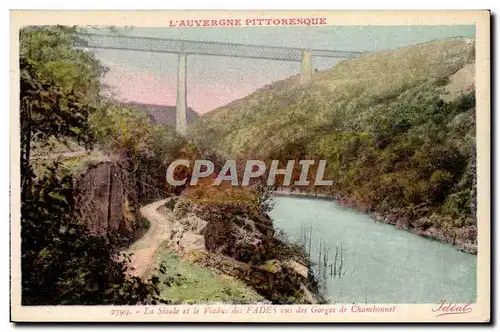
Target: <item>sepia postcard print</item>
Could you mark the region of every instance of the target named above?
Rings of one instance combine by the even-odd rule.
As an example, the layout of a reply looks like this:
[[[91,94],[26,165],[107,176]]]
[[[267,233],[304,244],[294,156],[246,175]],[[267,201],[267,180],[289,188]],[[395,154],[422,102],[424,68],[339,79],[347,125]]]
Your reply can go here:
[[[11,321],[20,322],[490,322],[490,12],[483,11],[11,11]]]

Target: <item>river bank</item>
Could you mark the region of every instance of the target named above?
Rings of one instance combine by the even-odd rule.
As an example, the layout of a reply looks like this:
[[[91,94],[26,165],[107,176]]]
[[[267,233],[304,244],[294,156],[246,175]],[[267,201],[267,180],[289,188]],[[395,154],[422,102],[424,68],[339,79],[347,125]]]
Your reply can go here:
[[[374,220],[395,226],[398,229],[408,231],[421,236],[439,241],[443,243],[450,244],[457,250],[470,254],[477,255],[477,227],[474,225],[451,229],[444,230],[432,225],[430,218],[424,217],[412,220],[404,216],[401,216],[394,213],[386,213],[377,211],[373,211],[355,200],[345,198],[339,195],[336,195],[298,191],[277,190],[272,192],[273,196],[296,197],[317,199],[334,201],[344,208],[350,208],[367,214]]]

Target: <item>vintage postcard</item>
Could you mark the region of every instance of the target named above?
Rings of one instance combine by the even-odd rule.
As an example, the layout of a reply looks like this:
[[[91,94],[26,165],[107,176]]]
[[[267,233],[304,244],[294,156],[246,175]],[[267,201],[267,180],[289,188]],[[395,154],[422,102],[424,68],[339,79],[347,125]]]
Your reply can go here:
[[[11,11],[11,320],[17,322],[490,322],[490,13],[486,11]]]

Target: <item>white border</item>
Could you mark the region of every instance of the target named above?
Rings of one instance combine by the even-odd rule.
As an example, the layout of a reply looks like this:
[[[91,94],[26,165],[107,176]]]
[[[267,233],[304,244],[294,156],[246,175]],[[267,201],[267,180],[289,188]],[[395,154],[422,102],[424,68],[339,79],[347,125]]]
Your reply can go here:
[[[281,4],[273,5],[268,1],[255,0],[248,4],[240,3],[233,1],[232,3],[214,0],[210,2],[212,9],[224,8],[241,9],[259,8],[264,9],[278,9],[284,7],[298,9],[383,9],[390,9],[394,8],[403,9],[473,9],[471,5],[476,9],[485,9],[489,8],[495,10],[498,5],[498,1],[484,1],[478,0],[473,2],[443,1],[419,1],[414,4],[409,2],[383,1],[374,2],[368,1],[351,1],[344,3],[335,3],[335,8],[331,7],[331,1],[327,7],[325,3],[312,0],[301,5],[296,1],[291,0]],[[16,9],[27,9],[31,8],[48,9],[66,8],[71,9],[139,9],[157,8],[158,2],[145,0],[140,2],[120,1],[118,6],[105,4],[105,1],[88,0],[75,6],[75,2],[53,1],[44,1],[43,5],[36,1],[18,1],[14,4]],[[5,154],[9,154],[8,137],[8,112],[0,112],[0,116],[5,117],[0,120],[1,125],[5,126],[1,132],[4,136],[0,143]],[[6,217],[9,209],[7,188],[8,176],[7,172],[2,172],[2,182],[4,190],[1,202]],[[201,1],[192,2],[184,1],[177,6],[173,2],[171,9],[192,9],[201,8],[206,4]],[[8,43],[9,20],[7,11],[2,11],[3,15],[0,23],[4,39]],[[7,274],[3,273],[3,279],[4,291],[3,295],[4,303],[3,309],[4,315],[8,313],[8,301]],[[4,96],[4,105],[8,104],[8,92],[9,82],[6,74],[2,82],[3,86],[2,92]],[[8,264],[9,259],[8,250],[4,247],[2,254],[2,262]],[[5,221],[2,225],[4,235],[9,233],[8,225]],[[8,54],[5,50],[2,54],[4,58],[8,63]],[[497,96],[498,88],[492,91],[492,96]],[[498,42],[498,35],[492,31],[495,41]],[[469,331],[480,327],[466,326]],[[500,199],[495,198],[494,204],[498,206]],[[48,331],[54,328],[50,326],[42,327]],[[166,328],[159,326],[151,329],[158,330]],[[498,156],[499,149],[496,145],[495,152]],[[3,322],[8,322],[8,317],[4,317]],[[497,126],[499,121],[497,115],[495,123]],[[343,327],[335,326],[335,328],[345,329]],[[9,329],[14,328],[10,324]],[[167,328],[175,328],[173,325]],[[427,331],[430,327],[424,327]],[[90,327],[94,329],[99,327]],[[369,328],[377,328],[373,326]],[[382,326],[378,328],[386,328]]]

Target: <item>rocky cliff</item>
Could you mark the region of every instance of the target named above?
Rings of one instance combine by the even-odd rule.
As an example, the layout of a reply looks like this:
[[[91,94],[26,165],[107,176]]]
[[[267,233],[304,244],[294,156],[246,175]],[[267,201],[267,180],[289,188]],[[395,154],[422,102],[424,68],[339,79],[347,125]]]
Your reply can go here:
[[[126,247],[143,234],[148,228],[147,221],[141,218],[139,212],[140,206],[153,200],[162,195],[165,188],[162,169],[152,165],[144,166],[140,169],[135,169],[126,154],[101,157],[96,160],[87,160],[85,166],[79,166],[83,169],[74,175],[74,187],[76,191],[78,217],[87,225],[92,233],[101,236],[108,236],[113,239],[117,247]]]

